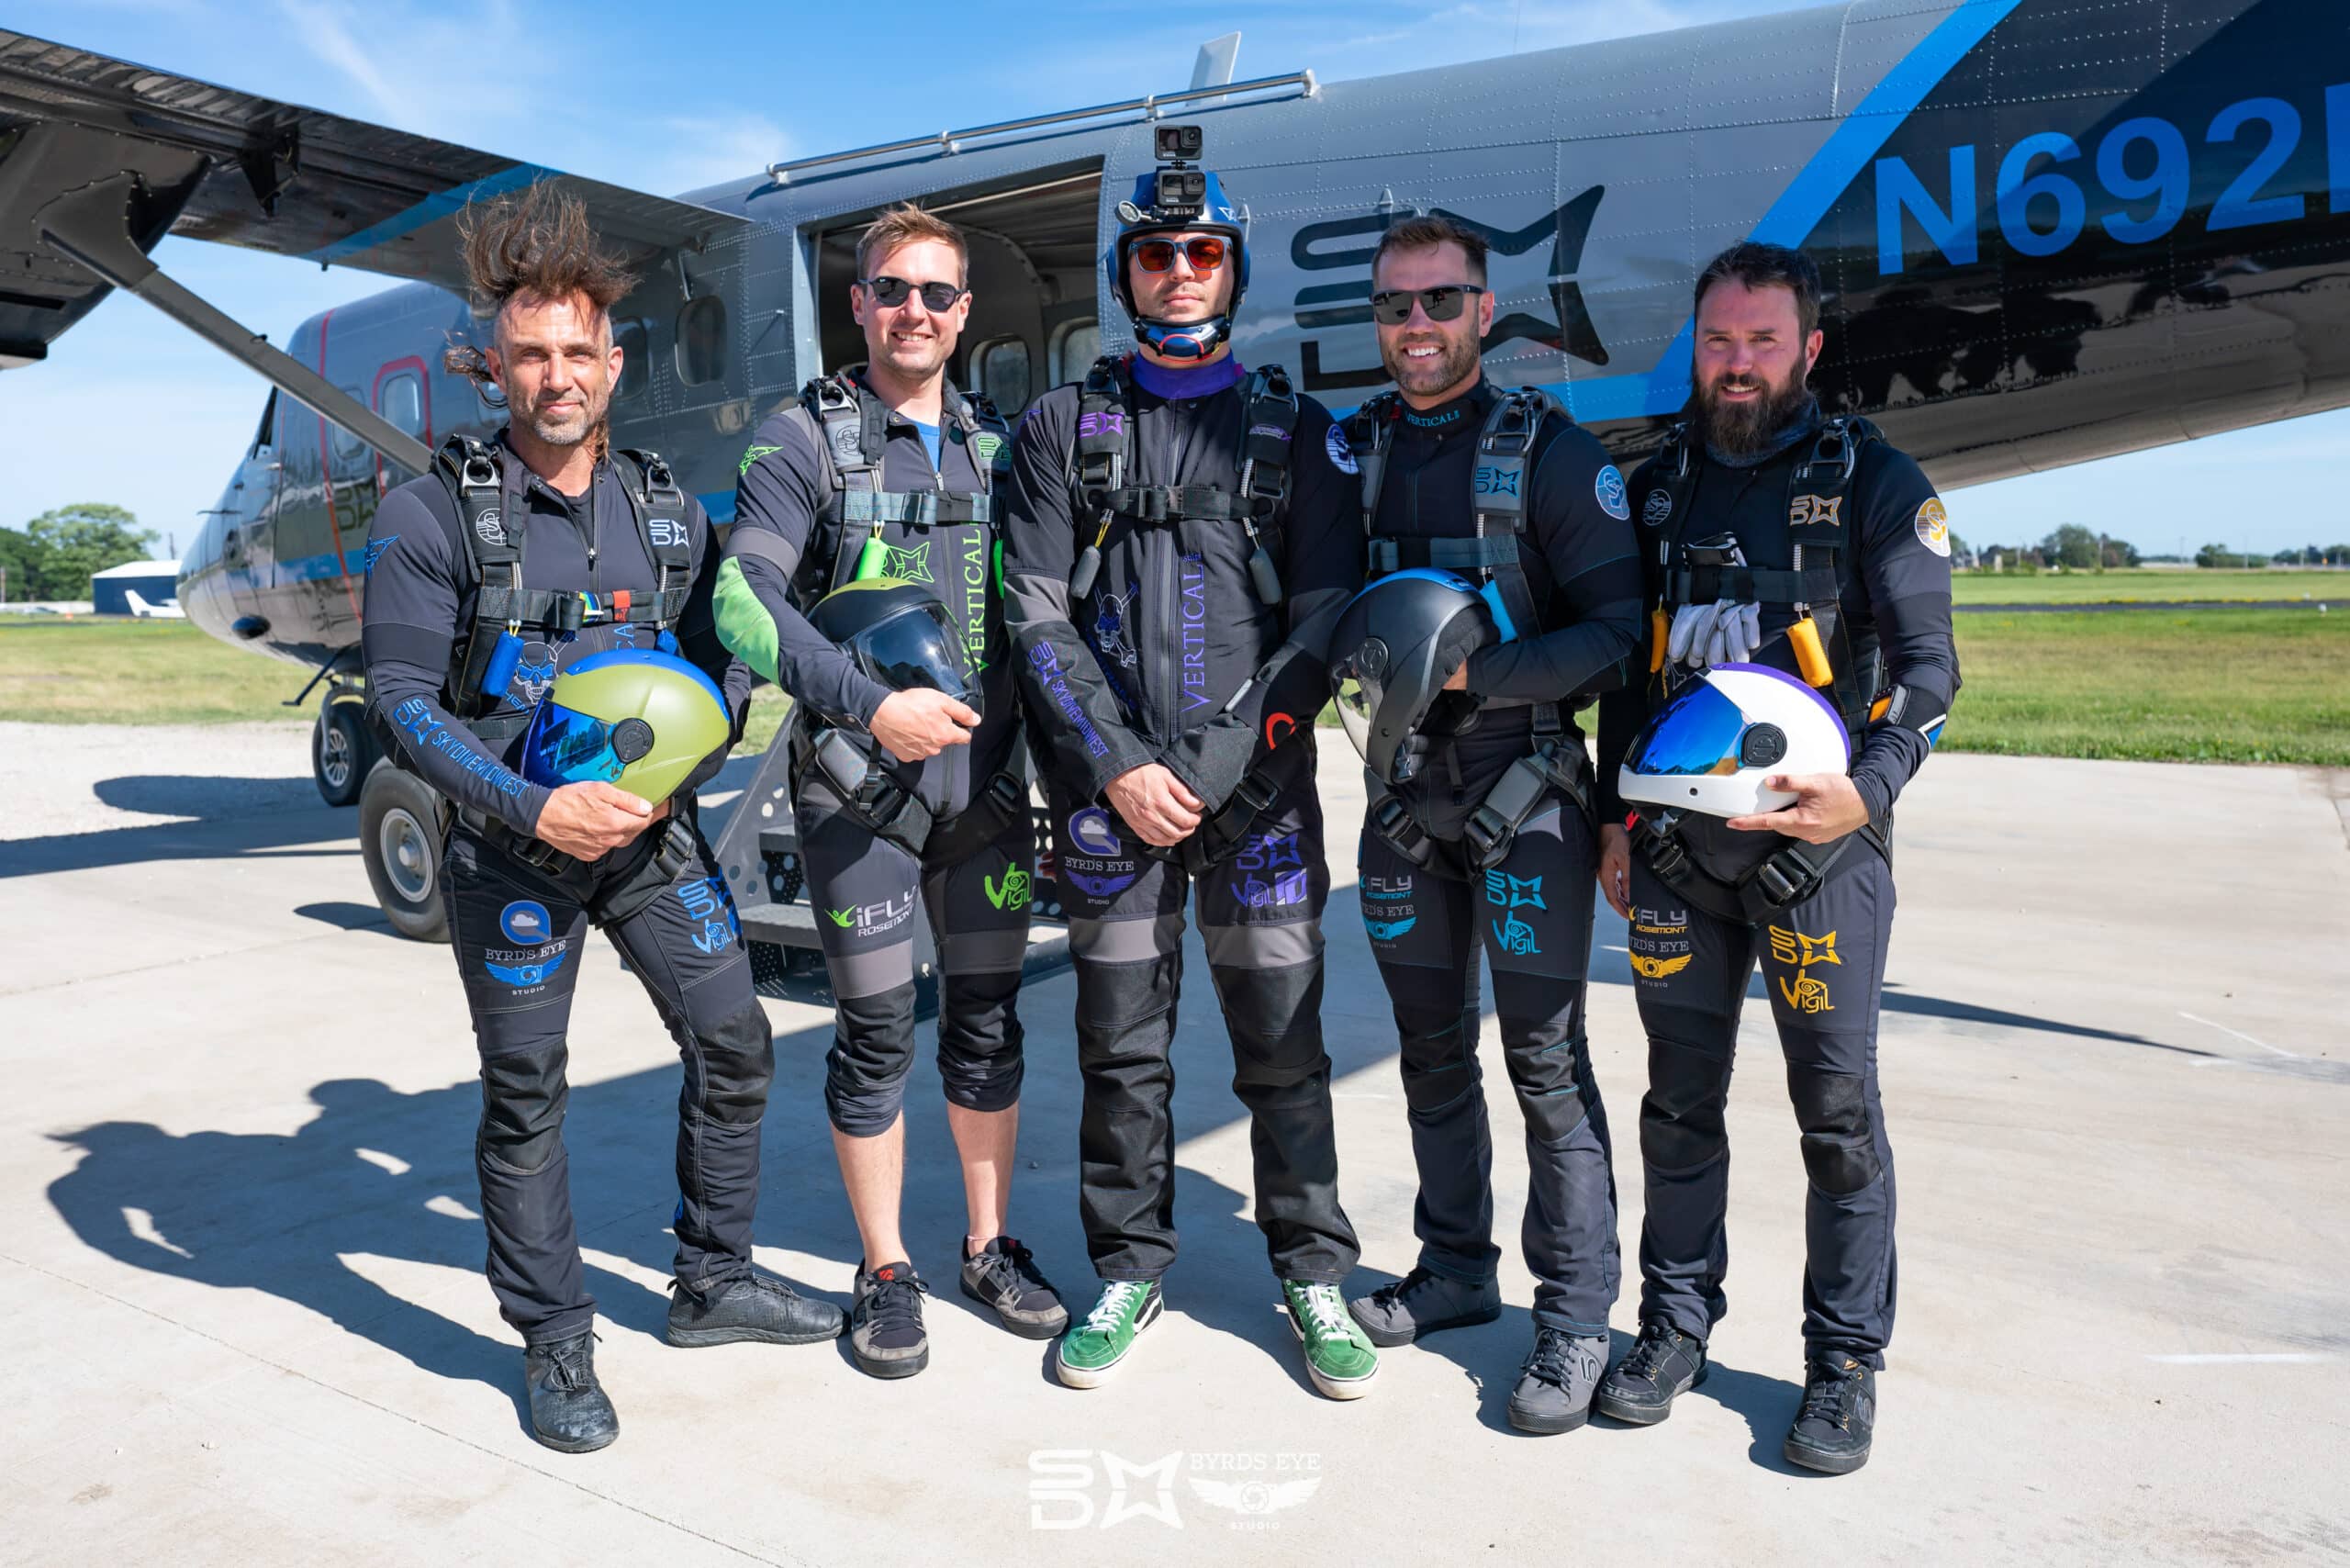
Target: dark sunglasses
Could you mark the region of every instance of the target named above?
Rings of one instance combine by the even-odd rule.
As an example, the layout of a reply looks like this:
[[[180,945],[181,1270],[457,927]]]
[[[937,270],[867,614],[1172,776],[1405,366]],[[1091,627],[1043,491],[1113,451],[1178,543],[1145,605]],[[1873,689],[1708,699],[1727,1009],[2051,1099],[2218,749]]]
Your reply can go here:
[[[912,293],[918,292],[927,310],[942,314],[968,293],[968,289],[938,282],[931,282],[916,286],[902,278],[884,275],[858,280],[878,303],[886,308],[895,308],[904,304]]]
[[[1459,319],[1470,297],[1488,292],[1480,286],[1460,285],[1434,286],[1416,290],[1393,290],[1376,292],[1370,297],[1374,319],[1383,325],[1399,326],[1409,320],[1416,299],[1430,321],[1442,322]]]
[[[1145,272],[1156,274],[1170,271],[1179,248],[1186,257],[1192,270],[1201,273],[1214,272],[1225,263],[1228,249],[1227,241],[1213,236],[1199,236],[1180,242],[1164,239],[1148,239],[1138,241],[1132,247],[1132,254]]]

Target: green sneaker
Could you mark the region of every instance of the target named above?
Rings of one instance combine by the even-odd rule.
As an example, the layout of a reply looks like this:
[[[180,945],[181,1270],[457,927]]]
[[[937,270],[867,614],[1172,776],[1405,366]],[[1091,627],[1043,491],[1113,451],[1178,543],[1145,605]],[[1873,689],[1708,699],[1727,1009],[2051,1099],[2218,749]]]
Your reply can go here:
[[[1377,1350],[1349,1313],[1337,1285],[1285,1280],[1281,1282],[1292,1324],[1304,1349],[1308,1372],[1315,1387],[1327,1397],[1343,1400],[1358,1398],[1368,1393],[1378,1369]]]
[[[1157,1282],[1105,1282],[1101,1296],[1086,1318],[1061,1338],[1056,1359],[1058,1375],[1063,1383],[1073,1388],[1095,1388],[1108,1381],[1119,1368],[1138,1337],[1162,1312],[1162,1295]]]

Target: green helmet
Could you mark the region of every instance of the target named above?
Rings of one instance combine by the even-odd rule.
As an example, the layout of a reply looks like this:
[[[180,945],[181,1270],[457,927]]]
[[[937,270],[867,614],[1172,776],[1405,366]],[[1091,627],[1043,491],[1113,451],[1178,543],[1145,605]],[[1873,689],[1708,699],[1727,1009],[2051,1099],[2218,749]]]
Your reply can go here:
[[[946,610],[928,588],[898,577],[876,577],[846,584],[826,595],[810,611],[809,620],[816,631],[843,648],[866,676],[895,691],[924,688],[938,689],[977,710],[980,708],[980,691],[965,646]]]
[[[535,709],[523,749],[522,772],[529,780],[550,787],[595,780],[608,782],[656,804],[669,797],[698,765],[730,741],[733,728],[724,696],[705,673],[678,656],[650,650],[615,649],[588,656],[565,669]]]

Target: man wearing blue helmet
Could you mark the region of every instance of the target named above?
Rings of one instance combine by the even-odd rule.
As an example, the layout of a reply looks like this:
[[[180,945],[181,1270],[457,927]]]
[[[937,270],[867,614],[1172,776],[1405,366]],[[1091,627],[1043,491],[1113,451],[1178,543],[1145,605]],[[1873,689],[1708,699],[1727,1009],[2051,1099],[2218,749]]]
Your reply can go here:
[[[565,1133],[570,1009],[591,924],[611,938],[643,984],[682,1056],[670,1343],[801,1342],[837,1337],[843,1315],[753,1270],[761,1124],[773,1071],[772,1044],[723,875],[697,824],[694,789],[717,772],[743,721],[751,673],[718,642],[711,604],[721,554],[702,508],[651,454],[608,451],[605,417],[622,363],[608,314],[632,281],[595,239],[580,205],[539,185],[460,219],[476,306],[492,323],[489,352],[453,351],[451,367],[498,394],[511,419],[490,443],[452,436],[431,472],[388,493],[370,526],[362,646],[375,720],[393,762],[423,777],[457,812],[440,866],[415,868],[442,902],[479,1051],[484,1102],[476,1148],[489,1282],[505,1319],[522,1338],[529,1417],[537,1440],[564,1452],[599,1450],[618,1438],[618,1417],[594,1368],[594,1314],[572,1215]],[[524,777],[532,714],[567,671],[588,678],[657,648],[708,676],[707,700],[726,710],[686,729],[717,741],[666,801],[652,803],[599,777],[555,784]],[[632,719],[613,729],[616,750],[641,756],[650,731]]]
[[[1315,1387],[1337,1399],[1366,1393],[1378,1363],[1337,1291],[1357,1258],[1356,1237],[1338,1201],[1328,1073],[1320,1023],[1326,870],[1312,721],[1327,696],[1322,650],[1330,622],[1361,580],[1356,465],[1324,409],[1295,393],[1279,367],[1243,368],[1230,353],[1231,321],[1248,278],[1244,218],[1217,179],[1196,166],[1197,129],[1159,127],[1162,167],[1141,180],[1104,264],[1137,344],[1037,401],[1017,432],[1006,499],[1007,611],[1056,822],[1056,863],[1078,972],[1082,1218],[1102,1294],[1062,1341],[1056,1362],[1063,1383],[1091,1388],[1110,1378],[1161,1309],[1160,1280],[1175,1260],[1170,1062],[1186,894],[1192,890],[1234,1051],[1236,1092],[1249,1111],[1259,1222]]]
[[[1639,575],[1623,481],[1600,444],[1540,392],[1495,388],[1483,374],[1482,343],[1494,315],[1483,237],[1438,216],[1389,227],[1373,256],[1372,308],[1382,361],[1398,389],[1360,409],[1345,428],[1364,471],[1364,516],[1373,584],[1457,573],[1489,603],[1498,635],[1486,646],[1446,645],[1445,696],[1415,738],[1418,755],[1388,760],[1360,837],[1360,908],[1393,1012],[1419,1190],[1414,1215],[1420,1255],[1404,1278],[1353,1303],[1354,1315],[1382,1346],[1500,1316],[1490,1137],[1479,1062],[1478,955],[1489,962],[1503,1058],[1522,1114],[1529,1182],[1520,1244],[1536,1280],[1535,1337],[1506,1408],[1517,1429],[1550,1435],[1583,1427],[1606,1360],[1619,1271],[1608,1128],[1584,1037],[1583,1005],[1593,904],[1585,889],[1596,855],[1588,773],[1574,710],[1595,690],[1619,682],[1638,638]],[[1392,666],[1396,649],[1367,628],[1357,647],[1382,644],[1371,662]],[[1334,670],[1360,656],[1342,641],[1330,650]]]
[[[1894,800],[1924,760],[1958,689],[1945,507],[1918,465],[1859,418],[1825,417],[1807,382],[1822,347],[1819,273],[1800,251],[1746,241],[1716,257],[1695,284],[1693,416],[1633,477],[1653,630],[1649,679],[1602,700],[1600,781],[1610,797],[1601,868],[1602,891],[1632,923],[1627,945],[1651,1056],[1639,1131],[1645,1178],[1639,1339],[1602,1384],[1600,1411],[1635,1425],[1658,1423],[1707,1370],[1707,1338],[1726,1311],[1728,1148],[1724,1114],[1740,1012],[1758,962],[1783,1051],[1806,1170],[1805,1393],[1782,1450],[1791,1462],[1834,1474],[1859,1469],[1871,1452],[1876,1384],[1896,1315],[1895,1179],[1878,1090],[1876,1033],[1895,897],[1889,839]],[[1699,670],[1707,688],[1762,681],[1763,695],[1783,705],[1797,679],[1815,689],[1852,743],[1850,768],[1797,764],[1786,732],[1752,709],[1740,711],[1739,760],[1784,807],[1733,815],[1643,802],[1627,823],[1617,763],[1630,756],[1624,790],[1679,801],[1704,791],[1656,790],[1658,777],[1707,760],[1664,755],[1705,737],[1689,724]]]

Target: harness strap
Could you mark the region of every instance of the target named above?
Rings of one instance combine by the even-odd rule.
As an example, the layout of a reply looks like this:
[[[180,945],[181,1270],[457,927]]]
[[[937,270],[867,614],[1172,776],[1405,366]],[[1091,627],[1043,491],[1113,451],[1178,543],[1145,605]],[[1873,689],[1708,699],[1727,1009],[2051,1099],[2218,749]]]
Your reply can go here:
[[[931,527],[938,524],[990,523],[995,520],[990,495],[931,491],[894,492],[873,490],[849,490],[840,494],[841,520],[851,527],[894,523],[909,527]]]
[[[1465,823],[1460,839],[1442,839],[1428,832],[1396,793],[1385,791],[1371,801],[1366,815],[1370,826],[1408,860],[1457,879],[1468,879],[1472,873],[1496,866],[1508,856],[1516,835],[1551,793],[1556,792],[1588,820],[1593,811],[1593,770],[1581,739],[1570,733],[1547,739],[1514,761],[1493,784]]]
[[[1294,740],[1270,752],[1244,774],[1222,807],[1204,820],[1197,830],[1175,846],[1160,847],[1136,840],[1136,847],[1147,857],[1180,865],[1194,876],[1203,875],[1237,851],[1258,819],[1303,778],[1316,751],[1312,743]]]
[[[1890,839],[1880,826],[1872,823],[1830,845],[1818,846],[1792,839],[1733,880],[1717,877],[1700,866],[1677,832],[1677,819],[1660,823],[1641,815],[1633,818],[1631,838],[1651,870],[1676,895],[1718,918],[1751,925],[1772,918],[1817,893],[1830,871],[1854,843],[1865,837],[1890,858]]]

